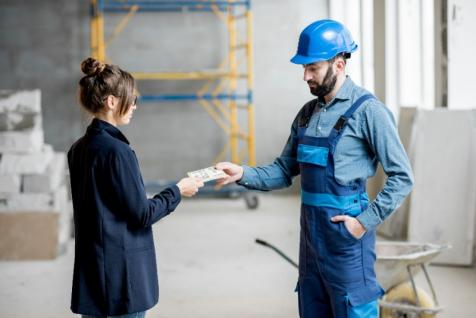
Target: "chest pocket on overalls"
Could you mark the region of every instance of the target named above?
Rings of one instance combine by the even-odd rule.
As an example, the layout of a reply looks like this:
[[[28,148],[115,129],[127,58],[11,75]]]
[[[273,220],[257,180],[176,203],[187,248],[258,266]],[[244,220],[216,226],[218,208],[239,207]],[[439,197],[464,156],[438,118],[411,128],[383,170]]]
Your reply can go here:
[[[299,144],[297,151],[297,158],[298,162],[312,164],[324,167],[326,167],[328,163],[328,157],[329,149],[325,147],[321,147],[308,145],[304,144]]]

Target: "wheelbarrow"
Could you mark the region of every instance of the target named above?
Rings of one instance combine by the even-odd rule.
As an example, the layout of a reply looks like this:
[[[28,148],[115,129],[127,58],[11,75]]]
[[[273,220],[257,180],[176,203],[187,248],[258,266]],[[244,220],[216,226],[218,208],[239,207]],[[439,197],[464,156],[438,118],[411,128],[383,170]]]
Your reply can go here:
[[[438,303],[435,291],[426,267],[429,262],[434,258],[443,250],[450,247],[446,245],[424,244],[402,242],[378,241],[376,245],[377,262],[376,263],[376,271],[377,277],[382,286],[386,291],[385,295],[379,301],[381,318],[427,318],[436,317],[436,314],[442,310]],[[416,285],[414,277],[421,269],[424,273],[426,280],[431,292],[431,297],[422,289]],[[255,242],[272,249],[292,265],[298,269],[298,264],[273,245],[266,242],[260,239],[256,239]]]
[[[376,271],[377,277],[382,286],[387,292],[379,302],[381,310],[381,318],[402,317],[410,318],[415,317],[426,318],[435,317],[442,309],[439,305],[434,288],[427,270],[427,264],[441,252],[450,247],[447,245],[423,244],[404,242],[395,242],[386,241],[382,242],[377,242],[376,247],[377,260],[376,265]],[[431,297],[422,289],[416,285],[414,277],[421,269],[424,274],[426,281],[431,292]]]

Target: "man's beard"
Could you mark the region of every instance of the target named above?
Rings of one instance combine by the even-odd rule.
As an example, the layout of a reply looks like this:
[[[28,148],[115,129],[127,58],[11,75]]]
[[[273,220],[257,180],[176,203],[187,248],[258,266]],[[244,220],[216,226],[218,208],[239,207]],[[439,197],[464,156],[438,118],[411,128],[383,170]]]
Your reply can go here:
[[[308,81],[308,84],[312,84],[316,87],[310,87],[310,93],[322,99],[327,95],[334,89],[337,79],[337,75],[333,74],[332,69],[332,64],[330,64],[321,85],[320,85],[316,82],[312,81]]]

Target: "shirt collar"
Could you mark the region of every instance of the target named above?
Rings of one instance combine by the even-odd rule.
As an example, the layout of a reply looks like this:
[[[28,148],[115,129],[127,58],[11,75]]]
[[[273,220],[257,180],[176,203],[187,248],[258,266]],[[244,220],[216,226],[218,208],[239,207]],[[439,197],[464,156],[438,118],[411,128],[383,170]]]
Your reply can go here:
[[[95,117],[87,129],[87,133],[89,134],[94,133],[98,133],[102,131],[104,131],[113,137],[122,141],[129,145],[129,141],[127,139],[118,128],[117,128],[113,125],[105,121],[101,120]]]
[[[335,97],[326,105],[324,100],[319,99],[319,104],[320,104],[322,108],[323,106],[328,107],[333,105],[335,101],[340,100],[349,100],[351,97],[351,95],[355,85],[354,83],[349,76],[346,76],[346,78],[344,82],[337,92]]]
[[[346,78],[343,84],[338,91],[334,99],[347,100],[351,98],[351,94],[355,85],[348,75]]]

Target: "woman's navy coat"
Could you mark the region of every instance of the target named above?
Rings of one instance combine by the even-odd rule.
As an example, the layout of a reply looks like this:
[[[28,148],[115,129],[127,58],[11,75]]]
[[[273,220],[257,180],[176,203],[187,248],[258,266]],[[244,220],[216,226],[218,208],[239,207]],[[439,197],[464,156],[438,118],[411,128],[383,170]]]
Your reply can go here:
[[[75,235],[75,256],[71,308],[74,313],[93,315],[119,315],[147,310],[158,302],[158,281],[155,251],[151,225],[174,210],[180,201],[181,196],[177,186],[170,187],[151,199],[147,199],[137,159],[126,138],[116,127],[98,119],[94,119],[83,137],[73,144],[68,154],[74,211]]]

